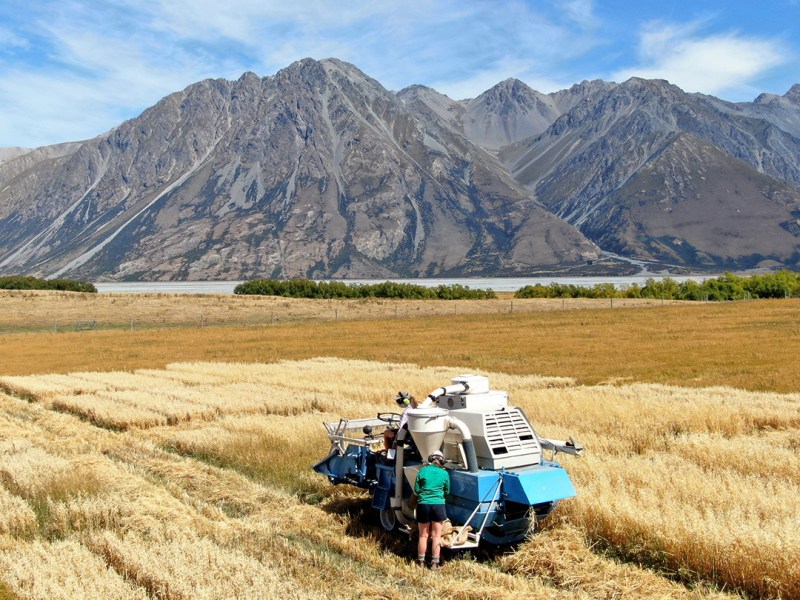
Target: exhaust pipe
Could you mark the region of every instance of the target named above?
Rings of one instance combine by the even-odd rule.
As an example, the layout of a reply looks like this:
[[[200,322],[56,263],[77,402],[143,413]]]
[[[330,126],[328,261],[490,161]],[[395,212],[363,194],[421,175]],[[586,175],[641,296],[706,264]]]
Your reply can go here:
[[[441,396],[447,394],[451,394],[466,393],[469,389],[469,384],[465,382],[460,382],[449,386],[445,386],[438,388],[430,393],[428,397],[432,402]]]

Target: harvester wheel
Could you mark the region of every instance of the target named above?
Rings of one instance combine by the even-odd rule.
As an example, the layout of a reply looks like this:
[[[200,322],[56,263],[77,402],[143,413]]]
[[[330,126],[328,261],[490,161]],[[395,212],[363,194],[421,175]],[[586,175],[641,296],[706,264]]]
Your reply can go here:
[[[387,508],[380,511],[380,523],[383,529],[390,532],[397,528],[397,517],[393,508]]]

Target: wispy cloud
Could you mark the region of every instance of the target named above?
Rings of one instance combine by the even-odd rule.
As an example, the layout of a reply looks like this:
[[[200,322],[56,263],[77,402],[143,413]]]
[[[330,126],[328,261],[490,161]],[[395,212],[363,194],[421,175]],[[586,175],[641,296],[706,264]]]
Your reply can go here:
[[[236,78],[247,69],[267,76],[301,58],[337,57],[353,63],[392,90],[414,83],[428,84],[455,98],[473,97],[509,76],[546,83],[560,63],[585,51],[592,43],[579,31],[594,17],[591,0],[570,0],[545,8],[520,0],[507,0],[500,8],[495,2],[464,3],[459,0],[385,2],[354,0],[344,4],[320,0],[288,2],[275,0],[237,0],[234,6],[214,0],[117,0],[113,3],[82,0],[38,0],[13,29],[0,29],[0,39],[7,47],[37,47],[36,63],[0,66],[0,102],[6,110],[0,117],[0,147],[27,137],[30,145],[92,137],[137,114],[164,96],[206,77]]]
[[[597,26],[600,22],[594,11],[595,9],[593,0],[566,0],[562,5],[565,16],[581,26],[589,28]]]
[[[29,41],[24,37],[5,27],[0,26],[0,47],[4,48],[8,51],[16,49],[26,49],[30,47]]]
[[[649,17],[589,0],[498,0],[493,2],[463,2],[463,0],[350,0],[340,4],[328,0],[4,0],[0,2],[0,146],[40,145],[95,136],[136,115],[159,99],[207,77],[237,78],[245,70],[266,76],[302,58],[335,57],[352,63],[390,89],[398,89],[414,83],[429,85],[457,100],[475,96],[508,77],[520,78],[534,88],[547,93],[587,78],[665,77],[689,91],[721,93],[757,83],[760,76],[775,66],[788,64],[793,37],[789,26],[780,39],[712,28],[711,19],[685,25],[650,20],[639,36],[631,38],[639,19],[652,17],[658,11],[645,2]],[[763,0],[784,9],[799,0]],[[637,55],[637,64],[619,67],[619,58]],[[686,12],[689,0],[675,0],[679,6],[671,10]]]
[[[681,24],[650,22],[641,31],[638,52],[639,65],[619,70],[613,74],[614,80],[621,81],[633,76],[666,79],[687,91],[720,94],[739,92],[770,70],[787,62],[791,55],[783,40],[747,36],[735,31],[703,35],[704,21]]]

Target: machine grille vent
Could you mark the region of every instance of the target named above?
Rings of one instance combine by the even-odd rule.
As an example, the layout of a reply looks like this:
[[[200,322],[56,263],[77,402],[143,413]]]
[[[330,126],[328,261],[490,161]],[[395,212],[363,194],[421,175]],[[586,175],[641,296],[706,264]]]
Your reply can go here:
[[[516,453],[520,451],[537,450],[538,446],[534,432],[528,422],[517,408],[485,414],[485,423],[486,441],[494,456]]]

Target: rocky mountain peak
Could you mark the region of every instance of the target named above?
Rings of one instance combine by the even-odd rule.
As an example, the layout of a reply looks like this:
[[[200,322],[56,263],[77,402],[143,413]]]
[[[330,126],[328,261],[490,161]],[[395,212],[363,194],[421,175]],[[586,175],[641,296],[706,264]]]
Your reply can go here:
[[[666,81],[633,78],[621,84],[589,80],[555,93],[543,94],[514,78],[507,79],[472,100],[455,101],[429,87],[414,85],[393,94],[353,65],[333,58],[318,60],[308,58],[264,78],[248,71],[235,81],[207,79],[168,96],[146,111],[96,139],[24,153],[0,152],[0,236],[0,271],[100,279],[237,279],[253,277],[386,277],[550,274],[586,271],[599,257],[598,247],[630,258],[702,268],[748,268],[764,263],[798,266],[800,258],[800,83],[781,96],[763,95],[753,103],[729,103],[706,95],[688,94]]]
[[[310,58],[306,58],[295,62],[285,68],[280,70],[275,74],[274,79],[279,85],[300,85],[315,88],[321,87],[327,78],[325,70],[320,62]]]
[[[676,99],[686,96],[686,93],[678,87],[663,79],[645,79],[637,77],[633,77],[619,85],[616,89],[620,93],[628,94],[632,97],[642,99],[659,99],[660,102],[663,98]]]
[[[800,105],[800,83],[796,83],[787,91],[784,97],[790,101],[795,104]]]
[[[756,104],[768,104],[778,102],[780,101],[781,97],[775,94],[767,93],[762,93],[753,101],[755,105]]]
[[[559,112],[562,114],[568,111],[583,100],[599,93],[604,93],[618,85],[616,83],[599,80],[585,80],[580,83],[572,85],[570,88],[549,94],[553,101]]]
[[[498,150],[502,147],[543,132],[560,114],[551,98],[534,90],[518,79],[509,78],[491,88],[468,103],[464,121],[464,130],[467,136],[490,150]]]
[[[255,73],[251,71],[245,71],[236,81],[236,83],[249,84],[253,84],[261,81],[261,77],[260,77]]]

